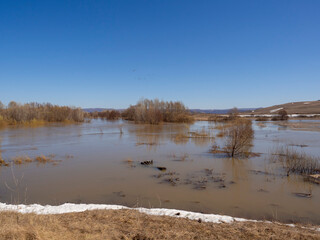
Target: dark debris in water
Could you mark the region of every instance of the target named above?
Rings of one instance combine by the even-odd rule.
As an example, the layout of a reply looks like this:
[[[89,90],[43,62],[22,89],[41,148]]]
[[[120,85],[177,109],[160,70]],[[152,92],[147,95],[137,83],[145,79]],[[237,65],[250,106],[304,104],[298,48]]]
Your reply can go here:
[[[208,168],[204,169],[204,172],[206,176],[211,176],[213,173],[213,169],[209,169]]]
[[[274,174],[273,173],[265,172],[267,171],[255,170],[249,170],[250,173],[258,175],[269,175],[274,176]]]
[[[320,183],[320,174],[312,174],[314,175],[309,175],[305,177],[304,176],[304,181],[313,183],[319,185]]]
[[[178,177],[179,173],[173,172],[169,172],[165,173],[161,173],[156,175],[153,175],[155,178],[162,179],[160,183],[167,183],[171,185],[171,186],[175,186],[180,182],[180,178]]]
[[[158,170],[162,171],[166,171],[168,169],[165,167],[156,167]]]
[[[265,193],[266,193],[270,192],[264,189],[260,188],[259,190],[258,188],[258,192]]]
[[[121,191],[117,192],[114,192],[112,193],[118,197],[122,197],[123,199],[126,195]]]
[[[203,190],[207,188],[207,184],[208,182],[207,178],[202,178],[193,182],[194,189],[201,190]]]
[[[166,173],[160,173],[156,175],[152,175],[156,178],[161,178],[167,176],[175,176],[180,174],[176,172],[168,172]]]
[[[153,160],[149,160],[151,161],[143,161],[139,163],[142,165],[153,165]]]
[[[180,178],[176,177],[169,177],[162,180],[163,183],[168,183],[173,186],[176,186],[179,181],[180,181]]]
[[[303,193],[299,192],[296,192],[292,193],[294,196],[304,198],[311,198],[312,196],[312,194],[310,193]]]
[[[308,147],[308,145],[302,144],[289,144],[288,146],[300,147],[303,148]]]

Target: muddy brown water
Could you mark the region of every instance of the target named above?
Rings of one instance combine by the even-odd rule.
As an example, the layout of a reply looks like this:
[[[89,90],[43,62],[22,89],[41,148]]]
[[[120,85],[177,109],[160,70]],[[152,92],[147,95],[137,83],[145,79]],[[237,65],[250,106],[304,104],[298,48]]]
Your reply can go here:
[[[52,124],[48,126],[33,128],[14,127],[0,130],[0,149],[4,159],[9,160],[13,157],[26,155],[31,156],[55,154],[55,160],[62,160],[57,164],[41,164],[31,163],[0,168],[0,201],[8,203],[35,203],[57,205],[67,202],[117,204],[133,207],[159,207],[180,209],[208,213],[222,214],[253,219],[262,219],[320,224],[320,186],[303,181],[303,177],[292,175],[288,178],[278,162],[270,162],[270,154],[275,147],[283,145],[303,145],[302,151],[314,156],[320,156],[320,132],[311,130],[297,131],[290,128],[281,126],[274,122],[253,123],[255,132],[253,151],[262,155],[248,159],[231,159],[221,154],[215,155],[209,152],[213,142],[222,143],[224,139],[215,137],[219,130],[215,129],[216,125],[210,122],[196,122],[192,124],[166,124],[155,126],[134,124],[121,121],[112,121],[94,120],[89,123],[74,125]],[[206,132],[214,138],[196,138],[192,132]],[[299,197],[293,193],[313,193],[311,198]],[[313,120],[311,126],[320,127],[320,121]],[[140,162],[152,160],[153,164],[140,165]],[[161,171],[156,167],[165,167],[166,171]],[[184,138],[185,134],[193,138]]]

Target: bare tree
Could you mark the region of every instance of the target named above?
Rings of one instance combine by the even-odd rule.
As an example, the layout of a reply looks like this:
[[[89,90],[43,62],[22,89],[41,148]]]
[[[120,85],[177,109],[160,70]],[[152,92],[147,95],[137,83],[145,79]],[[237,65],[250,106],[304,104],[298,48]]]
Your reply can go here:
[[[277,115],[273,116],[271,120],[274,121],[284,121],[289,119],[287,118],[289,118],[286,110],[285,109],[281,109],[278,113]]]
[[[284,109],[282,109],[278,112],[280,120],[284,121],[282,120],[288,120],[288,115],[286,110]]]
[[[247,155],[251,146],[251,143],[253,138],[254,132],[252,128],[252,124],[250,120],[242,119],[238,119],[234,121],[232,125],[225,130],[226,132],[226,141],[224,149],[225,152],[231,157],[242,155]]]
[[[229,118],[229,120],[236,120],[234,119],[238,118],[239,114],[238,108],[235,107],[233,108],[228,112]]]

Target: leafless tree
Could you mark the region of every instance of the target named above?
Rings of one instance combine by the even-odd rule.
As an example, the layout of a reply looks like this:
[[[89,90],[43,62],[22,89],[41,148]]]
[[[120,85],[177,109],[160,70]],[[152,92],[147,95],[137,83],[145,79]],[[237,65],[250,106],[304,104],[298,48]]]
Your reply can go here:
[[[5,107],[5,106],[0,100],[0,111],[2,111]]]
[[[247,155],[251,146],[251,143],[253,138],[254,132],[252,128],[252,124],[250,120],[244,119],[236,119],[225,131],[226,137],[226,141],[224,149],[227,154],[231,157],[233,157],[241,155]]]
[[[286,110],[284,109],[282,109],[278,112],[280,119],[280,120],[284,121],[282,120],[288,120],[288,115]]]
[[[236,107],[232,108],[228,113],[229,117],[229,120],[236,120],[234,119],[238,118],[239,114],[239,112],[237,108]]]

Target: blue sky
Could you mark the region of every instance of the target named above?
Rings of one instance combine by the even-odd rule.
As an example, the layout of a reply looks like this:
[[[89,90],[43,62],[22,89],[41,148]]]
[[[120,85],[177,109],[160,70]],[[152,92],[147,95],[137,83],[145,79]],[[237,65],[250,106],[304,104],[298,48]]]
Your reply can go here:
[[[157,98],[165,100],[181,100],[190,108],[202,108],[259,107],[294,101],[313,100],[320,100],[320,0],[254,0],[250,1],[212,0],[170,0],[58,1],[10,1],[0,0],[0,100],[5,103],[14,100],[23,103],[33,101],[85,107],[105,107],[124,108],[134,103],[140,98]]]

